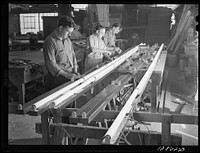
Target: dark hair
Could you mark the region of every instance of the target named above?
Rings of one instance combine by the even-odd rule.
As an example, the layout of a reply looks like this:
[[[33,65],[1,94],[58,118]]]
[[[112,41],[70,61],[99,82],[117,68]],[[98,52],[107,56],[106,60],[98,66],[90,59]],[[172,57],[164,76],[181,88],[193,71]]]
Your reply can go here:
[[[66,27],[66,26],[74,28],[76,27],[76,25],[74,21],[71,17],[67,16],[61,16],[58,20],[58,22],[57,27],[61,26]]]
[[[95,31],[103,29],[105,29],[105,27],[99,24],[95,27]]]
[[[119,27],[121,29],[122,28],[121,24],[117,23],[114,23],[112,27],[117,27],[115,28]]]

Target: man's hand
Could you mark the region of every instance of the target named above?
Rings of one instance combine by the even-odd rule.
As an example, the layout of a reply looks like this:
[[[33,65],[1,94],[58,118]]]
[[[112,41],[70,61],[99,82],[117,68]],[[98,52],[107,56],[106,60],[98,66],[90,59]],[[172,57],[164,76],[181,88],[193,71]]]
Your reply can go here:
[[[110,56],[112,55],[112,52],[111,51],[107,51],[107,52],[103,54]]]
[[[121,54],[122,50],[118,47],[115,47],[114,51],[115,49],[115,53],[116,52],[119,54]]]
[[[78,72],[78,65],[74,65],[74,70],[73,71],[76,75]]]
[[[118,47],[114,47],[115,52],[116,51],[120,50],[120,48]]]
[[[71,81],[73,82],[81,77],[82,76],[78,73],[79,74],[72,74]]]
[[[115,51],[119,54],[123,53],[122,52],[122,50],[120,49],[117,51]]]
[[[109,55],[108,57],[108,54],[104,54],[104,56],[107,60],[112,61],[112,59]]]
[[[70,80],[73,81],[79,79],[81,77],[79,73],[75,73],[77,74],[73,73],[66,72],[62,70],[61,69],[60,74],[61,76],[65,77],[65,78]]]

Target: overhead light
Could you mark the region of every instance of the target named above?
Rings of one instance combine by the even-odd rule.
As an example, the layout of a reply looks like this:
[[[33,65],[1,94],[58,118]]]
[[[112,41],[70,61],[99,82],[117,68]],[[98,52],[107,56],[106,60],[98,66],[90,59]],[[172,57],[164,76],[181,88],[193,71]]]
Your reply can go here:
[[[32,5],[29,5],[29,7],[32,7]]]

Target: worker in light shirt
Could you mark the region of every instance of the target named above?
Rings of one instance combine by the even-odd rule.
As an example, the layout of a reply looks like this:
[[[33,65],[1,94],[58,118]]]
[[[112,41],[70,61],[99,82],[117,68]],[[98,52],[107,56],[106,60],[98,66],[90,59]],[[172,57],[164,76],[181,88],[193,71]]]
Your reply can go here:
[[[119,54],[123,51],[118,47],[116,45],[116,34],[118,34],[121,30],[122,28],[120,24],[116,23],[114,24],[113,24],[112,28],[111,28],[106,32],[104,37],[104,41],[106,45],[106,46],[111,47],[113,47],[114,51],[115,49],[118,54]]]
[[[69,37],[69,36],[73,30],[76,25],[72,18],[67,16],[63,16],[59,18],[57,27],[45,40],[43,48],[44,57],[45,65],[48,71],[48,73],[45,80],[45,87],[47,91],[48,91],[62,84],[79,78],[80,76],[78,72],[78,67],[76,58],[72,43]]]
[[[115,51],[113,47],[107,47],[104,41],[103,42],[103,38],[105,34],[106,28],[101,25],[97,25],[95,29],[95,33],[89,36],[88,41],[88,45],[87,45],[91,52],[87,55],[85,63],[85,71],[87,71],[93,68],[101,63],[102,63],[104,55],[105,57],[110,56],[115,54]]]

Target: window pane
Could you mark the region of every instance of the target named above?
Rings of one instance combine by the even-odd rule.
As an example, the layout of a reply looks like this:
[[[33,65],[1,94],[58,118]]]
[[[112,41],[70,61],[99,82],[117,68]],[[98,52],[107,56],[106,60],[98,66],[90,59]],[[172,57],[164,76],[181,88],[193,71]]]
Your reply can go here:
[[[30,16],[27,16],[27,22],[30,23]]]
[[[58,15],[57,11],[56,13],[32,13],[20,14],[20,28],[21,34],[24,34],[28,32],[32,32],[37,33],[38,31],[43,30],[43,22],[42,17],[45,16],[58,16]]]
[[[72,4],[72,8],[73,6],[75,10],[80,10],[78,9],[86,10],[86,7],[88,7],[88,4]]]

